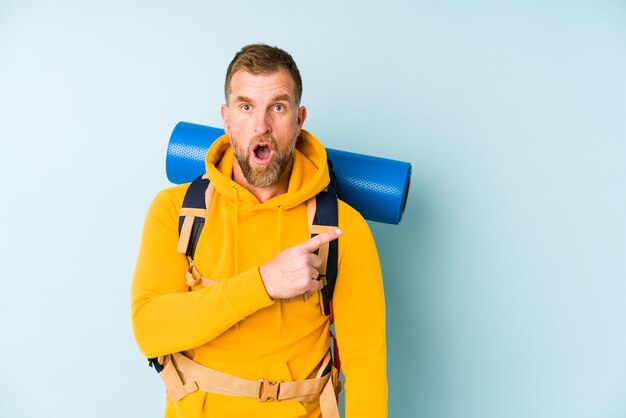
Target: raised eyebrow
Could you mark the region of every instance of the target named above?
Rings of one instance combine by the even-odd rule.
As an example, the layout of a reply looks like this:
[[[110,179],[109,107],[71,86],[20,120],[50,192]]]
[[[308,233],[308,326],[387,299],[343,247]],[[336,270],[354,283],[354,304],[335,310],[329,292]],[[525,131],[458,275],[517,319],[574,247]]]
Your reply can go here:
[[[280,94],[282,95],[275,96],[272,100],[272,102],[281,102],[279,101],[289,102],[291,101],[291,97],[287,94]]]
[[[252,99],[248,97],[244,96],[237,96],[234,100],[235,103],[240,102],[251,103],[252,101]]]

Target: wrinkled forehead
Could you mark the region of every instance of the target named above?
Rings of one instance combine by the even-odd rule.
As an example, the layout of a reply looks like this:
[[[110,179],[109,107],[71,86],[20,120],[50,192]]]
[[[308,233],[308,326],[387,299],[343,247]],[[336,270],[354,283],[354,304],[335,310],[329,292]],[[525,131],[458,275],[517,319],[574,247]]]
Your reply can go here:
[[[269,96],[288,96],[289,100],[296,102],[296,85],[295,81],[291,75],[286,69],[279,67],[276,71],[268,72],[252,72],[244,69],[240,69],[233,73],[229,84],[228,95],[228,100],[231,101],[239,96],[243,96],[247,97],[254,96],[259,98]]]

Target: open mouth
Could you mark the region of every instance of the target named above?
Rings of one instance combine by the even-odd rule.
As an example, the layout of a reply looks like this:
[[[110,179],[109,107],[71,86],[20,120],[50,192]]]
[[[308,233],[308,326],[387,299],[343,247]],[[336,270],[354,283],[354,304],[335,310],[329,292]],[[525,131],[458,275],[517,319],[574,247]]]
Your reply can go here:
[[[259,143],[254,146],[253,152],[254,160],[258,163],[264,163],[270,160],[272,156],[273,152],[269,144],[267,143]]]

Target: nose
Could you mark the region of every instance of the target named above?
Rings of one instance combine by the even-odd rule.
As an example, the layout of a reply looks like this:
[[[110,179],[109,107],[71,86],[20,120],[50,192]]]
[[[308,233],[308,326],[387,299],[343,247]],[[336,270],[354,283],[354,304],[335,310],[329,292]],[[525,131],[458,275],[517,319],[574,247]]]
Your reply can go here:
[[[254,126],[254,130],[256,135],[263,135],[271,133],[271,127],[269,117],[266,112],[259,112],[255,115]]]

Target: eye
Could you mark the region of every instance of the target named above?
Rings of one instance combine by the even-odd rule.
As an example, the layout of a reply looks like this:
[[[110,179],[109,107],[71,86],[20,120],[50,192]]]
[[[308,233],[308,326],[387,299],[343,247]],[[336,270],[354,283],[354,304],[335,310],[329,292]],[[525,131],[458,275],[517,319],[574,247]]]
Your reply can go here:
[[[278,112],[283,112],[285,110],[285,106],[281,104],[277,104],[274,106],[274,110]]]
[[[248,104],[242,104],[240,107],[241,110],[245,112],[249,112],[251,110],[251,106]]]

